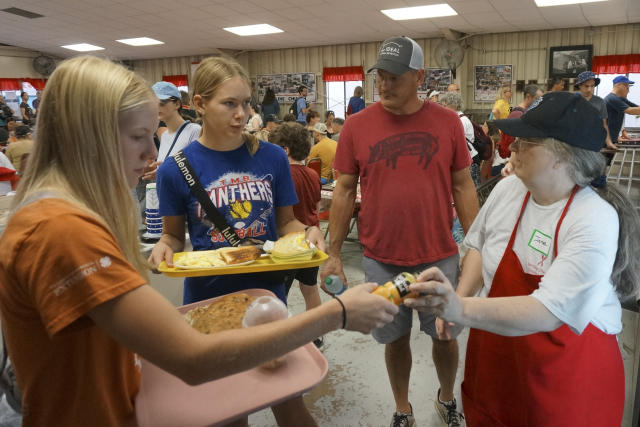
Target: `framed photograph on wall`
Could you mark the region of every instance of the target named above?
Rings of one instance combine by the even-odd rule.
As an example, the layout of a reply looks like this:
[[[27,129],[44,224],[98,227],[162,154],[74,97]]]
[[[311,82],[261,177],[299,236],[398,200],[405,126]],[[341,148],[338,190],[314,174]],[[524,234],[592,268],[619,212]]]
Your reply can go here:
[[[419,89],[419,92],[424,92],[425,94],[431,90],[437,90],[441,92],[446,92],[448,85],[452,83],[453,81],[451,70],[447,69],[439,68],[425,68],[425,80]]]
[[[264,96],[267,87],[271,87],[274,91],[277,99],[280,104],[286,103],[290,103],[296,100],[298,96],[298,87],[302,85],[308,88],[308,92],[306,99],[310,102],[316,102],[317,95],[316,84],[316,77],[315,73],[288,73],[284,74],[257,75],[256,80],[258,100],[261,102]]]
[[[591,70],[591,66],[593,53],[593,45],[578,45],[574,46],[565,46],[551,47],[549,54],[549,77],[566,77],[570,78],[577,77],[578,74],[584,71]]]
[[[513,72],[513,66],[509,64],[503,64],[501,65],[481,65],[475,66],[474,79],[474,102],[494,102],[501,85],[511,85]]]

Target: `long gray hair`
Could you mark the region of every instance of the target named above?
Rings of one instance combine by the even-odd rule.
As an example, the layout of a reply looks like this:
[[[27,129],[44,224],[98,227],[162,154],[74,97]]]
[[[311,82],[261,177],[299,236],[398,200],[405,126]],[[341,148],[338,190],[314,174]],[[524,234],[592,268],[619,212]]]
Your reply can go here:
[[[605,181],[602,186],[592,187],[598,194],[602,198],[615,208],[619,218],[619,224],[618,247],[612,273],[611,280],[620,299],[625,300],[631,298],[637,302],[640,298],[640,236],[640,216],[630,200],[618,187]],[[542,141],[548,149],[556,155],[559,160],[565,162],[568,166],[568,172],[573,181],[580,187],[588,186],[593,181],[603,175],[606,165],[604,156],[598,152],[590,151],[572,146],[552,138],[547,138]]]

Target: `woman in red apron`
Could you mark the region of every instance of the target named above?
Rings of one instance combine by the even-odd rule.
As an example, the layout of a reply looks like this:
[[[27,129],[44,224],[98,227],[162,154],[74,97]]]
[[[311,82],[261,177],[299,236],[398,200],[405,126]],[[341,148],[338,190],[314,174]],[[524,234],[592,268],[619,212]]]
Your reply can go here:
[[[601,289],[615,290],[619,297],[638,297],[637,257],[625,257],[638,251],[640,221],[630,202],[617,190],[598,177],[605,168],[600,152],[606,134],[596,110],[577,95],[561,92],[547,95],[519,119],[499,120],[495,124],[507,134],[518,137],[512,146],[515,177],[510,177],[498,185],[469,232],[471,250],[463,263],[457,295],[438,269],[425,270],[411,289],[425,295],[404,303],[416,309],[435,313],[446,321],[471,326],[467,350],[462,396],[468,426],[542,427],[547,426],[620,426],[624,403],[624,369],[615,334],[620,328],[620,305],[614,294],[614,304],[605,304]],[[582,231],[575,228],[581,216],[588,215],[614,223],[616,214],[619,223],[618,250],[613,235],[602,247],[612,249],[601,258],[611,260],[610,267],[595,264],[586,254],[582,260],[579,251],[571,251]],[[533,227],[544,222],[545,209],[560,213],[547,235]],[[544,268],[535,265],[526,251],[531,247],[541,253],[540,266],[550,257],[550,262]],[[524,237],[533,229],[530,241],[516,241],[525,217],[528,222]],[[490,219],[497,215],[516,222],[497,224]],[[592,268],[594,277],[604,277],[604,282],[584,280]],[[562,294],[581,288],[574,301]],[[548,284],[559,276],[561,270],[567,282]],[[474,245],[474,228],[482,237],[480,245]],[[482,287],[487,298],[473,298]],[[583,209],[586,205],[600,207],[601,211]],[[440,322],[441,331],[446,336],[447,324]],[[566,273],[576,270],[576,278]],[[540,285],[548,273],[544,289]],[[593,225],[596,220],[582,221]],[[612,205],[615,213],[602,200]],[[568,213],[573,218],[566,224]]]

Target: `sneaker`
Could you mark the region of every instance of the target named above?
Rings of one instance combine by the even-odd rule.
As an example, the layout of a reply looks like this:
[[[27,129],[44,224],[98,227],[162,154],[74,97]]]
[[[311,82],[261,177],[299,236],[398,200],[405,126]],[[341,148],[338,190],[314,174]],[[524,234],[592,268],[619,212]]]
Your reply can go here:
[[[323,346],[324,342],[324,338],[322,336],[314,340],[313,341],[314,345],[319,349]]]
[[[416,425],[415,419],[413,414],[412,407],[411,409],[411,413],[407,414],[396,412],[393,415],[391,422],[390,427],[415,427]]]
[[[455,398],[453,399],[452,403],[444,403],[439,400],[440,390],[438,390],[437,397],[434,402],[435,407],[436,411],[442,420],[444,427],[462,427],[466,426],[463,414],[457,411],[457,404]]]

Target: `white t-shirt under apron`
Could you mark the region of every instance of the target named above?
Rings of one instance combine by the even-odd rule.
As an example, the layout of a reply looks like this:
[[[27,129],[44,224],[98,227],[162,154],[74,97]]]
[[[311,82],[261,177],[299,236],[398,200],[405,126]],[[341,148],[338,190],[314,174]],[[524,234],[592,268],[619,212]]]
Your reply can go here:
[[[519,226],[513,248],[526,274],[543,275],[538,288],[531,295],[537,299],[550,311],[576,333],[581,333],[590,323],[606,333],[615,334],[621,331],[621,307],[610,278],[617,250],[619,222],[615,209],[605,201],[590,187],[584,187],[577,192],[561,225],[558,236],[558,257],[554,259],[553,246],[556,225],[566,204],[567,199],[545,206],[537,204],[530,196]],[[488,296],[495,272],[501,260],[518,217],[527,189],[519,178],[511,175],[498,183],[477,216],[465,239],[465,245],[480,251],[482,255],[484,284],[478,296]]]
[[[200,136],[201,126],[195,123],[188,123],[180,134],[172,149],[171,146],[179,129],[172,133],[167,130],[161,135],[160,142],[160,148],[159,146],[157,161],[163,162],[166,157],[174,155],[187,146],[191,142],[195,140]],[[171,147],[171,152],[168,151]]]

